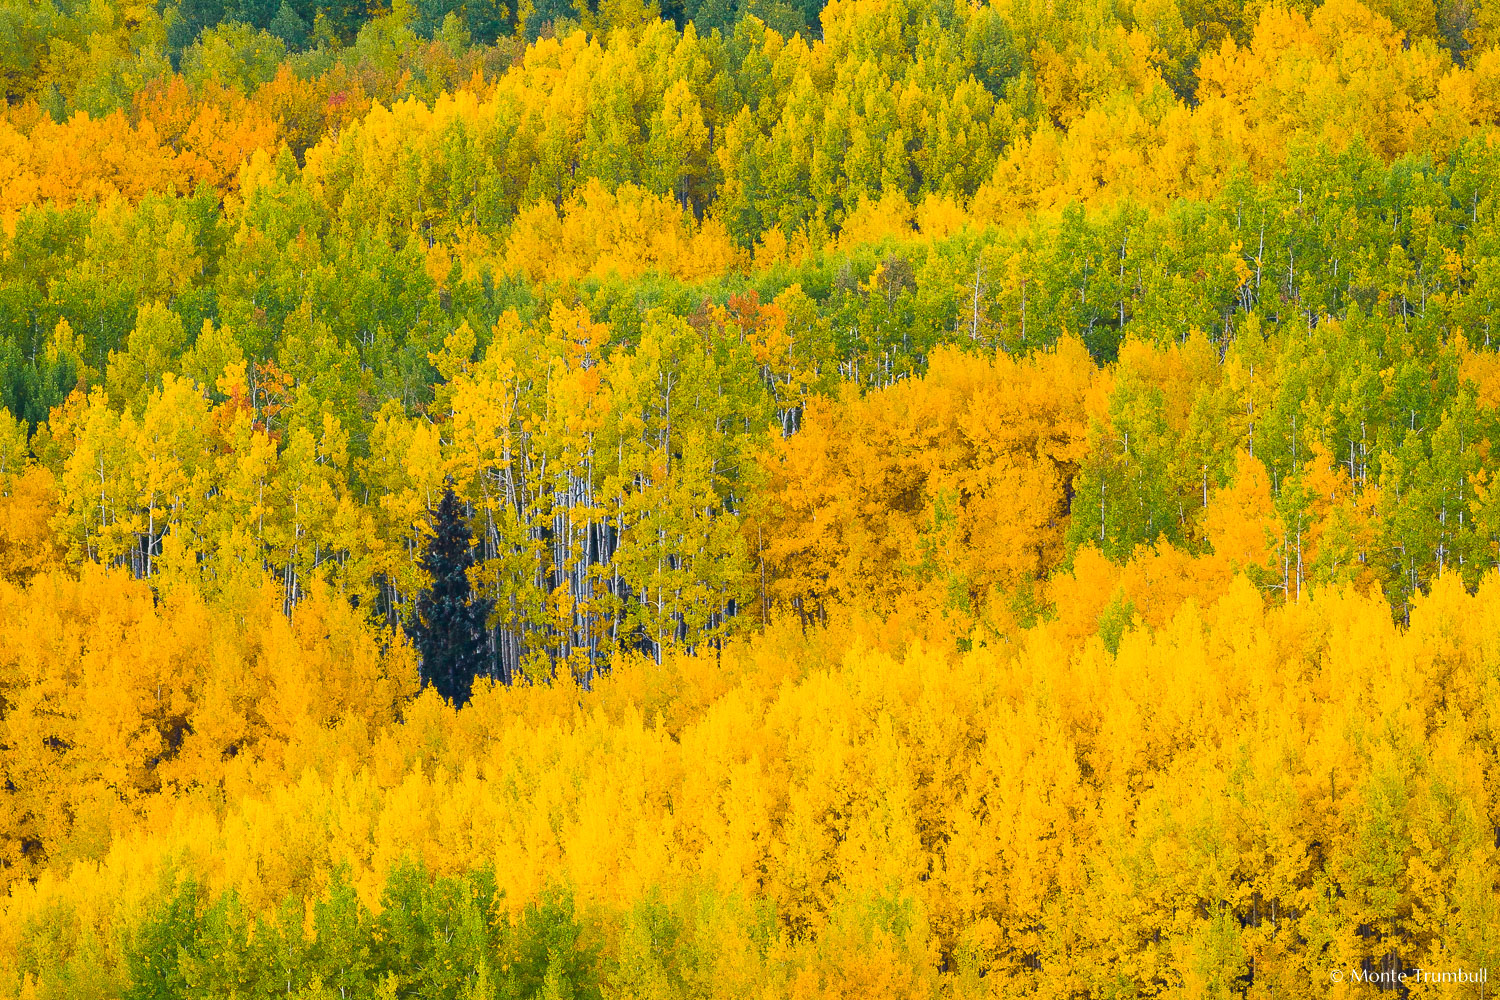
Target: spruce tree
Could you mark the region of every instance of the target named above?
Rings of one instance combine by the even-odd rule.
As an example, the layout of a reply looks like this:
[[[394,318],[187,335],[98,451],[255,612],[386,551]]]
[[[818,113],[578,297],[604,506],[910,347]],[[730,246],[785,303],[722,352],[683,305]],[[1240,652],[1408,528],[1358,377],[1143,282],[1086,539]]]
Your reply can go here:
[[[466,571],[473,565],[472,537],[461,511],[460,502],[449,485],[436,511],[435,531],[421,557],[421,567],[431,576],[431,587],[419,594],[413,631],[422,662],[422,679],[458,707],[469,700],[474,676],[488,672],[492,659],[486,622],[493,602],[473,595]]]

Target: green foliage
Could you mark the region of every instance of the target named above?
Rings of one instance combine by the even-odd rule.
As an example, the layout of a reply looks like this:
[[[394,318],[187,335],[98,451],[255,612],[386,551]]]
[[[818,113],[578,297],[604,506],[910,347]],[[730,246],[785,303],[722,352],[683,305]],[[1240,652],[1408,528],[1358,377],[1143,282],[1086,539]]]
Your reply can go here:
[[[492,874],[482,869],[461,877],[432,877],[419,865],[400,865],[390,872],[376,914],[361,903],[340,868],[324,893],[311,901],[312,934],[303,931],[303,900],[290,896],[275,918],[253,916],[231,891],[208,900],[193,882],[164,890],[150,915],[131,931],[125,962],[132,981],[125,995],[130,1000],[169,1000],[202,995],[255,997],[295,995],[392,996],[399,998],[476,997],[510,1000],[562,997],[599,1000],[599,954],[574,918],[571,894],[551,887],[512,920],[499,907]]]
[[[199,911],[201,895],[198,885],[189,878],[179,885],[165,884],[155,910],[134,929],[125,952],[124,964],[131,981],[125,1000],[173,1000],[186,994],[188,986],[181,964],[182,954],[196,944],[200,935]],[[216,907],[221,916],[233,905],[224,901]]]

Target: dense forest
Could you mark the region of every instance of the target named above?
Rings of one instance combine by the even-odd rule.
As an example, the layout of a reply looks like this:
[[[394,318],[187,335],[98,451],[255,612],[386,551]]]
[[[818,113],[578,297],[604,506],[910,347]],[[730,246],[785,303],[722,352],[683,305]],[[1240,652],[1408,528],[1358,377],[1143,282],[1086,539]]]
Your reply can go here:
[[[1493,0],[1256,0],[573,0],[0,0],[0,838],[0,996],[22,998],[622,998],[1337,997],[1377,991],[1369,977],[1500,967],[1500,334],[1500,13]],[[1396,991],[1478,997],[1475,983]]]

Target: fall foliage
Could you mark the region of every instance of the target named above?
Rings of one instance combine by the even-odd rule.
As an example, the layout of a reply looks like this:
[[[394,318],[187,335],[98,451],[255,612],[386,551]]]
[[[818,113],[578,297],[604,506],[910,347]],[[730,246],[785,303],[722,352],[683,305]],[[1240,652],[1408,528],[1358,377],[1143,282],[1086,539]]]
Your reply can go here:
[[[0,0],[0,811],[0,998],[540,998],[1348,997],[1378,992],[1371,976],[1486,968],[1500,959],[1500,480],[1500,5],[1477,3],[942,0],[467,0],[92,0]]]

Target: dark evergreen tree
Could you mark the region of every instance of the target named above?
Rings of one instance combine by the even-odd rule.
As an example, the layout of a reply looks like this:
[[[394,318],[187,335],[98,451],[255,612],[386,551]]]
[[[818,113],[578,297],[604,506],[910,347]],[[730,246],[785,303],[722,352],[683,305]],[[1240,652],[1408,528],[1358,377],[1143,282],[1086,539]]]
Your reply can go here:
[[[281,39],[288,49],[299,50],[307,44],[309,36],[309,26],[285,0],[283,0],[277,13],[270,21],[268,29],[271,34]]]
[[[413,633],[421,658],[423,683],[432,685],[442,695],[459,707],[468,701],[475,676],[489,672],[492,660],[487,620],[493,601],[473,595],[466,571],[473,565],[473,542],[458,499],[450,486],[445,492],[436,512],[435,532],[422,555],[421,564],[432,580],[431,586],[418,596]]]

